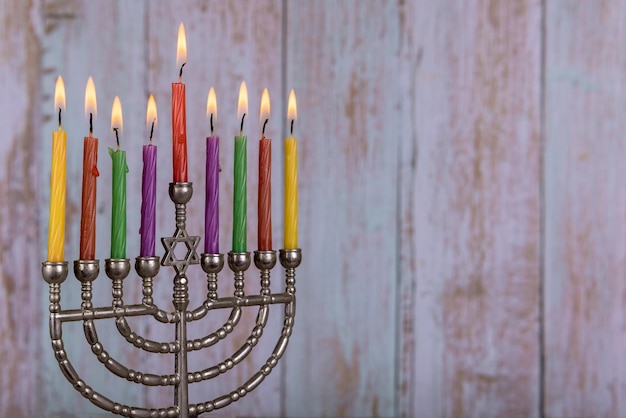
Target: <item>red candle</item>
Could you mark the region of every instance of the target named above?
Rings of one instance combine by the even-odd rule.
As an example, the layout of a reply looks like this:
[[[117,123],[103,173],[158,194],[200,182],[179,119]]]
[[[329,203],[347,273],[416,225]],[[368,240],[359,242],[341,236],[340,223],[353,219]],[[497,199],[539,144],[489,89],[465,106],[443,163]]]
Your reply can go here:
[[[258,251],[267,251],[272,250],[272,233],[271,210],[271,139],[265,137],[264,133],[266,125],[268,121],[270,112],[270,102],[268,90],[265,88],[262,95],[260,117],[263,128],[262,137],[259,144],[260,151],[259,156],[258,214]]]
[[[85,96],[85,113],[89,115],[90,124],[88,137],[84,137],[84,146],[83,167],[82,190],[81,225],[80,232],[80,251],[79,258],[82,260],[95,260],[96,224],[96,180],[99,175],[97,167],[98,143],[98,139],[93,137],[93,117],[97,112],[97,105],[95,87],[93,80],[90,76],[86,84]]]
[[[177,59],[177,66],[180,70],[178,83],[172,83],[172,130],[173,152],[173,182],[188,182],[187,155],[186,128],[186,101],[185,86],[182,82],[182,74],[183,68],[186,63],[186,40],[184,27],[182,23],[179,26],[178,36]]]

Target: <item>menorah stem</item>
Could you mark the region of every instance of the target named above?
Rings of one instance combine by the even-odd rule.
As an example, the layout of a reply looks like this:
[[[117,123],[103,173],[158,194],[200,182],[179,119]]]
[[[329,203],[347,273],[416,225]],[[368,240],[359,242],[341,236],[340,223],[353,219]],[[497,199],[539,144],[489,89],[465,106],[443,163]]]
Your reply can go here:
[[[188,281],[186,276],[182,273],[176,275],[174,281],[174,288],[173,303],[177,314],[178,320],[175,325],[176,341],[178,349],[175,355],[175,372],[178,377],[178,382],[176,386],[175,405],[179,407],[179,418],[188,418],[188,380],[186,322],[186,313],[189,301],[188,298]]]

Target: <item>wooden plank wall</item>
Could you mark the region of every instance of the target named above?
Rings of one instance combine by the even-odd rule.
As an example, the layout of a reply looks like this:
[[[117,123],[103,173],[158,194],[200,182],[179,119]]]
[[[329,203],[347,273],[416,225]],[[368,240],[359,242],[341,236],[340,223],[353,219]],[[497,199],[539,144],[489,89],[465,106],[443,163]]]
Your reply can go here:
[[[214,85],[218,96],[217,134],[221,136],[221,245],[225,252],[230,245],[233,135],[237,132],[236,103],[240,80],[247,81],[251,105],[245,128],[249,141],[249,248],[256,247],[256,181],[260,90],[269,87],[273,114],[267,133],[274,139],[274,243],[282,244],[282,146],[288,90],[297,90],[299,118],[294,129],[300,145],[300,237],[305,259],[298,273],[298,312],[293,336],[284,359],[261,387],[224,411],[224,416],[389,417],[615,417],[624,415],[623,318],[626,196],[621,190],[623,146],[625,10],[622,2],[456,0],[228,1],[24,1],[1,0],[0,79],[4,90],[0,104],[4,133],[0,146],[0,267],[0,417],[105,416],[65,383],[50,349],[46,317],[47,289],[40,277],[39,262],[44,259],[47,235],[50,134],[55,125],[51,98],[57,73],[64,75],[68,96],[68,184],[67,259],[77,256],[80,203],[81,138],[88,131],[82,108],[85,81],[92,74],[97,87],[99,112],[94,131],[100,138],[97,257],[104,259],[108,253],[110,161],[105,148],[115,143],[108,124],[114,95],[122,99],[125,123],[122,143],[129,155],[129,196],[140,194],[140,146],[146,142],[145,107],[149,92],[156,96],[160,119],[156,134],[159,156],[157,235],[172,234],[173,207],[165,192],[171,177],[170,83],[176,79],[175,48],[178,22],[186,24],[189,56],[186,68],[190,176],[197,192],[189,209],[190,230],[202,234],[203,144],[209,130],[204,112],[207,90]],[[144,389],[110,376],[88,350],[80,326],[67,326],[64,335],[68,352],[81,375],[108,396],[125,403],[165,406],[172,400],[169,389]],[[277,311],[272,311],[268,328],[250,360],[215,381],[191,387],[191,401],[207,400],[242,383],[270,354],[281,322]],[[107,323],[98,327],[108,352],[137,369],[171,373],[172,357],[152,356],[146,361]],[[232,353],[254,324],[254,312],[249,312],[233,335],[213,349],[190,357],[191,368],[214,364]],[[129,198],[129,257],[138,253],[139,198]],[[154,340],[170,339],[172,330],[137,320],[131,324]],[[171,277],[164,271],[157,280],[156,300],[166,307],[171,297]],[[70,277],[62,290],[64,307],[78,306],[79,285]],[[110,283],[103,276],[95,284],[95,304],[110,303]],[[218,315],[189,331],[196,337],[222,324],[226,315]],[[192,305],[205,293],[202,275],[192,278]],[[140,299],[139,282],[128,279],[124,300]],[[228,293],[234,288],[224,275],[219,288]],[[259,289],[251,273],[249,293]]]
[[[548,2],[545,15],[546,26],[545,101],[546,116],[544,165],[545,217],[545,411],[548,416],[593,416],[612,417],[625,415],[626,373],[624,336],[626,299],[626,289],[624,282],[626,246],[625,223],[626,203],[623,183],[626,173],[623,162],[626,151],[623,134],[626,128],[624,90],[626,83],[626,17],[623,4],[610,2],[597,3],[555,1]]]
[[[539,2],[442,1],[425,13],[428,2],[414,3],[415,29],[406,48],[419,51],[419,62],[411,70],[412,109],[406,114],[413,124],[407,131],[407,148],[414,147],[415,161],[407,189],[412,194],[404,209],[413,218],[409,238],[413,243],[415,293],[412,308],[415,376],[410,410],[418,416],[525,417],[538,416],[540,381],[539,357],[540,243],[541,7]]]

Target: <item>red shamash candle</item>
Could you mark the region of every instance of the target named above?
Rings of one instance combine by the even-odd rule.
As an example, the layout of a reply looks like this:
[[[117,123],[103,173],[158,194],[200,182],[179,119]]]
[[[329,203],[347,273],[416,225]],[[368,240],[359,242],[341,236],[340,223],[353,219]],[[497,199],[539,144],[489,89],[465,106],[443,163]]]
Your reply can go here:
[[[178,33],[177,58],[177,67],[180,68],[178,83],[172,83],[172,132],[173,154],[173,182],[188,182],[187,148],[186,131],[186,97],[185,84],[182,83],[182,73],[187,57],[185,32],[184,25],[180,23]]]

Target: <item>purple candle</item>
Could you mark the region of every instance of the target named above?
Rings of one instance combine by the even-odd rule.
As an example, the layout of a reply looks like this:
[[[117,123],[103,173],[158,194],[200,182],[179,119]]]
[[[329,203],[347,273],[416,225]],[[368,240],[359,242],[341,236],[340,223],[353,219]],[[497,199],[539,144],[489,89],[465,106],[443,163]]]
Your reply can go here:
[[[213,136],[214,120],[216,119],[217,111],[216,96],[213,87],[211,87],[207,99],[207,103],[206,114],[210,121],[211,136],[206,138],[206,180],[205,213],[205,240],[204,253],[211,254],[219,254],[219,146],[219,137]]]
[[[205,253],[214,254],[219,253],[219,181],[219,165],[218,161],[219,151],[219,137],[212,136],[206,138],[206,193],[205,216]]]
[[[156,169],[157,147],[151,144],[143,146],[143,160],[142,189],[141,226],[140,232],[141,236],[140,256],[145,257],[155,257],[155,235],[156,201]]]

